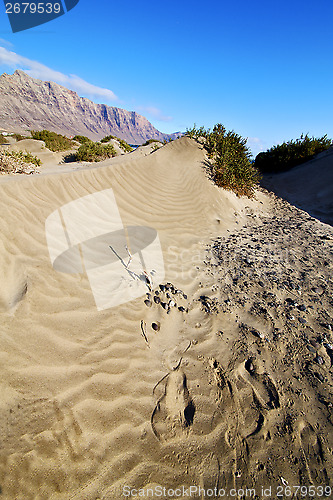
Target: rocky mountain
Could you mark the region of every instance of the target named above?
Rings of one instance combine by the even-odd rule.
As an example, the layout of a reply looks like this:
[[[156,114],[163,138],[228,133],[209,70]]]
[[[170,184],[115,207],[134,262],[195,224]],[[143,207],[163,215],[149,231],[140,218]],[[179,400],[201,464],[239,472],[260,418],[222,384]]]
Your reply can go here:
[[[24,132],[28,130],[37,130],[48,129],[68,136],[83,135],[95,140],[100,139],[107,135],[114,135],[125,140],[131,144],[140,144],[151,138],[162,140],[178,137],[179,133],[171,134],[165,134],[157,130],[146,118],[135,112],[131,112],[126,110],[101,104],[97,104],[86,98],[79,97],[77,93],[53,82],[45,82],[31,77],[20,70],[16,70],[12,76],[5,73],[0,76],[0,129],[16,132]]]

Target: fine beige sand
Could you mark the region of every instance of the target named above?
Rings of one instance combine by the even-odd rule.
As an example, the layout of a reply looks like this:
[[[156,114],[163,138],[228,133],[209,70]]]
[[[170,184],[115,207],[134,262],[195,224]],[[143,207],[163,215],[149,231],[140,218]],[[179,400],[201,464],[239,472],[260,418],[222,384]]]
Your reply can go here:
[[[159,487],[168,489],[162,498],[173,498],[172,492],[179,488],[177,498],[187,498],[204,499],[204,491],[225,493],[225,498],[245,498],[245,488],[255,490],[254,498],[275,498],[287,488],[302,486],[304,495],[293,498],[312,498],[310,485],[321,498],[330,498],[333,459],[332,370],[333,353],[332,274],[333,229],[261,189],[253,199],[240,198],[211,184],[202,165],[206,157],[200,144],[183,137],[150,154],[139,151],[90,167],[50,174],[48,170],[32,176],[1,177],[0,189],[1,218],[0,291],[1,418],[0,483],[2,499],[43,500],[119,500],[129,495],[153,498]],[[124,226],[148,226],[157,229],[164,258],[165,277],[152,291],[124,304],[98,311],[86,272],[71,274],[56,271],[51,264],[45,232],[45,220],[63,204],[112,188]]]

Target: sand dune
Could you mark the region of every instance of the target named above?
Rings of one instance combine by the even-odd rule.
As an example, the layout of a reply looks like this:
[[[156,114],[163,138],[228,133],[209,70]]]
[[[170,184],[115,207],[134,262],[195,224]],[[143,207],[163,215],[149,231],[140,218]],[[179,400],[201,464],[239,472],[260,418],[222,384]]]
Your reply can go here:
[[[262,487],[282,488],[285,480],[291,485],[329,485],[332,478],[331,398],[333,389],[331,369],[331,334],[332,310],[330,302],[332,262],[323,263],[331,251],[333,230],[260,190],[253,201],[216,188],[207,178],[202,166],[205,151],[193,141],[183,137],[144,157],[139,153],[105,161],[101,167],[58,174],[23,177],[1,184],[0,310],[2,371],[0,481],[3,499],[120,499],[131,489],[194,487],[226,489],[255,488],[259,499]],[[63,205],[109,188],[113,191],[123,226],[147,226],[157,230],[163,254],[165,273],[164,283],[155,283],[153,291],[118,306],[97,311],[87,273],[60,273],[51,266],[45,231],[45,220]],[[289,319],[291,305],[284,300],[291,296],[314,308],[306,325]],[[283,283],[284,275],[293,275],[281,253],[288,247],[293,251],[295,288]],[[310,288],[298,289],[301,270],[312,274]],[[301,238],[298,250],[295,240],[304,231],[309,255],[303,252]],[[312,237],[323,244],[311,261]],[[255,250],[253,241],[257,233],[262,250]],[[274,297],[264,296],[262,280]],[[286,222],[280,236],[279,217]],[[205,498],[193,490],[192,498]],[[266,302],[266,312],[260,311],[262,301]],[[269,272],[276,268],[275,282]],[[273,262],[281,254],[277,267]]]
[[[333,148],[332,148],[318,155],[312,160],[295,168],[288,172],[272,175],[265,175],[262,181],[262,185],[271,190],[291,203],[308,212],[313,216],[328,224],[333,225]]]

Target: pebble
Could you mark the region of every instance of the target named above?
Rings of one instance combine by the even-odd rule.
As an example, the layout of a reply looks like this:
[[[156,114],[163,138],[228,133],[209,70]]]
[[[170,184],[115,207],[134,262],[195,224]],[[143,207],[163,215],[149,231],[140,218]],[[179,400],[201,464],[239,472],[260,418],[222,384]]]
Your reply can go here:
[[[153,322],[152,325],[153,330],[155,331],[159,331],[160,329],[160,322]]]
[[[245,362],[245,366],[246,370],[250,373],[253,373],[255,369],[254,370],[254,366],[251,360],[250,359]]]
[[[162,301],[161,300],[159,296],[155,296],[154,298],[154,302],[157,304],[158,304]]]
[[[253,335],[261,339],[264,339],[264,335],[262,333],[255,329],[252,329],[251,332]]]
[[[162,307],[166,310],[167,308],[168,310],[168,304],[164,302],[161,302]]]
[[[179,306],[178,309],[180,312],[185,312],[185,308],[183,306]]]
[[[175,301],[171,300],[169,302],[169,306],[170,308],[175,306],[176,305]]]
[[[325,364],[324,363],[324,362],[323,358],[320,356],[318,354],[314,360],[315,362],[321,365]]]
[[[316,349],[313,349],[315,348],[311,345],[307,345],[307,348],[311,353],[316,354]]]
[[[306,307],[304,304],[302,304],[298,306],[298,308],[299,310],[304,312],[304,310],[305,312],[307,308]]]
[[[320,347],[320,346],[316,340],[312,339],[309,340],[311,341],[309,341],[312,346],[316,349],[318,350]]]
[[[147,300],[144,301],[144,302],[147,307],[151,307],[152,306],[152,302],[151,301],[147,299]]]
[[[303,324],[307,323],[307,320],[305,318],[301,317],[300,316],[299,321],[302,325]]]

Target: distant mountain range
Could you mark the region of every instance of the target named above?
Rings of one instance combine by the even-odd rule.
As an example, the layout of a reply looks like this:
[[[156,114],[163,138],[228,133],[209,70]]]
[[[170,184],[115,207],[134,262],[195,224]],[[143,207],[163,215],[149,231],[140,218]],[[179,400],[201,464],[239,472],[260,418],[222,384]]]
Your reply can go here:
[[[12,76],[5,73],[0,76],[0,129],[7,131],[18,132],[22,133],[28,130],[39,130],[46,129],[69,136],[84,135],[94,140],[100,139],[107,135],[113,135],[125,140],[131,144],[141,144],[149,139],[167,140],[177,138],[181,133],[165,134],[159,131],[142,115],[122,109],[101,104],[97,104],[86,98],[79,97],[77,93],[53,82],[45,82],[31,77],[20,70],[16,70]]]

